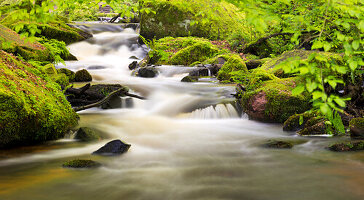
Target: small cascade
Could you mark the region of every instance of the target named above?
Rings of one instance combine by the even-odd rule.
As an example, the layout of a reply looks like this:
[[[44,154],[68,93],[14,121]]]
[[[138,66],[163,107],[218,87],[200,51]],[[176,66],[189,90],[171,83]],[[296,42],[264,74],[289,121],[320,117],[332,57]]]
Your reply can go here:
[[[209,119],[218,119],[235,118],[239,118],[239,115],[233,105],[229,104],[218,104],[214,106],[210,106],[202,109],[198,109],[194,111],[187,116],[190,118]]]

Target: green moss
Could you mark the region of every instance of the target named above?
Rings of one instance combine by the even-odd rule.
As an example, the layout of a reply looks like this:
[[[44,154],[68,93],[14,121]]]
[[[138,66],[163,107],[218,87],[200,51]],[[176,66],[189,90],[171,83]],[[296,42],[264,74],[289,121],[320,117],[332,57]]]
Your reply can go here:
[[[295,114],[291,116],[284,122],[283,129],[285,131],[296,131],[304,127],[307,121],[312,118],[317,116],[317,113],[313,112],[304,112],[306,113],[296,114]],[[301,124],[300,122],[301,120]]]
[[[364,138],[364,118],[355,118],[351,120],[349,124],[350,131],[351,137],[357,137]]]
[[[64,136],[68,129],[77,124],[78,116],[72,109],[70,105],[65,98],[59,85],[52,81],[50,77],[44,73],[41,69],[19,60],[7,53],[0,51],[0,148],[23,144],[29,144],[51,140],[60,138]]]
[[[244,62],[240,57],[239,55],[235,54],[229,54],[227,55],[222,55],[222,56],[226,61],[219,71],[217,76],[218,80],[223,81],[228,81],[226,82],[234,81],[230,78],[235,74],[233,73],[238,71],[243,76],[248,73],[248,70]]]
[[[65,74],[68,78],[70,82],[74,82],[75,78],[75,72],[72,71],[66,68],[59,68],[61,69],[57,69],[57,73],[60,74]]]
[[[76,159],[74,160],[68,161],[63,164],[62,166],[66,168],[93,168],[100,167],[101,165],[100,163],[90,160],[86,160]]]
[[[276,122],[283,123],[291,116],[298,113],[302,113],[306,111],[310,108],[309,97],[304,94],[297,95],[293,95],[291,91],[292,91],[296,84],[296,80],[292,78],[288,78],[284,79],[275,78],[274,80],[265,81],[257,88],[252,88],[246,92],[240,94],[240,101],[243,108],[248,114],[254,115],[254,109],[252,109],[252,104],[254,103],[254,99],[258,94],[262,97],[261,101],[265,102],[264,107],[264,112],[260,116],[255,119],[268,122]]]
[[[195,64],[196,63],[201,63],[219,54],[223,54],[229,51],[221,45],[215,45],[210,41],[206,39],[193,37],[179,37],[177,38],[168,37],[155,41],[150,47],[154,50],[148,53],[150,58],[149,63],[154,64],[163,64],[186,65],[186,66]]]
[[[0,49],[1,49],[9,53],[12,53],[16,55],[20,55],[23,58],[27,60],[37,60],[42,61],[49,60],[49,50],[39,43],[35,41],[30,41],[29,39],[23,38],[18,34],[10,29],[0,24]]]
[[[193,0],[159,0],[161,1],[145,0],[141,5],[142,10],[149,10],[147,11],[141,12],[141,35],[147,38],[151,39],[156,37],[158,39],[168,36],[177,37],[194,36],[212,39],[227,39],[233,31],[238,30],[244,34],[246,29],[241,21],[245,18],[235,6],[225,1]]]

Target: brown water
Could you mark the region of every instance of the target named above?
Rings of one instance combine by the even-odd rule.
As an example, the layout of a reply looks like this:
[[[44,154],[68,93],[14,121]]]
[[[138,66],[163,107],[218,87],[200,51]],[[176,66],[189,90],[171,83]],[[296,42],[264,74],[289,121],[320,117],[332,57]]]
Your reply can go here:
[[[197,83],[181,83],[180,79],[192,68],[169,66],[159,66],[160,75],[153,79],[133,78],[126,66],[133,60],[128,58],[133,55],[141,58],[146,53],[143,48],[135,44],[136,33],[130,29],[119,31],[97,34],[92,41],[71,45],[70,49],[81,60],[77,62],[67,62],[67,67],[73,70],[94,65],[106,66],[104,69],[90,70],[97,82],[126,84],[135,92],[148,97],[146,101],[134,100],[134,107],[110,110],[92,109],[80,113],[80,125],[93,127],[104,131],[109,135],[109,139],[93,143],[80,143],[72,139],[56,141],[42,146],[4,151],[0,154],[0,200],[36,199],[75,200],[83,199],[92,200],[141,199],[145,200],[162,199],[178,200],[183,199],[245,199],[249,200],[272,199],[302,200],[313,199],[328,199],[332,200],[351,199],[355,200],[364,199],[364,152],[348,153],[333,153],[324,148],[338,139],[332,138],[303,138],[306,142],[288,150],[275,150],[262,148],[261,144],[272,138],[303,139],[291,133],[283,132],[281,125],[258,123],[239,116],[233,105],[234,86],[220,85],[215,82]],[[126,154],[116,157],[108,157],[92,156],[91,153],[112,139],[120,139],[132,145]],[[83,170],[65,169],[61,167],[63,162],[76,158],[93,159],[103,164],[102,168]],[[115,40],[121,44],[115,46]]]

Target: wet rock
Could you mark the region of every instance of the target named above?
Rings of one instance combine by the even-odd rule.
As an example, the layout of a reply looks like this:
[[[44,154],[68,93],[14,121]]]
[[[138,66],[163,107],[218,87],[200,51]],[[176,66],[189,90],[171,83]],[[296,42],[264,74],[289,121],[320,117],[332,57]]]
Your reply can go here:
[[[329,148],[331,151],[340,152],[357,151],[361,151],[364,150],[364,142],[363,140],[361,141],[357,141],[343,142],[334,144],[329,146]]]
[[[350,129],[350,133],[351,137],[358,138],[364,138],[364,118],[355,118],[351,120],[349,125]]]
[[[131,56],[131,57],[128,58],[130,59],[139,59],[139,58],[135,56]]]
[[[218,64],[222,65],[225,64],[226,60],[225,58],[221,57],[219,57],[218,60]]]
[[[192,76],[186,76],[180,81],[183,82],[197,82],[198,81],[198,77]]]
[[[145,68],[140,68],[138,71],[138,75],[139,77],[148,78],[153,78],[157,76],[158,75],[158,71],[153,67],[143,67]]]
[[[311,113],[308,112],[300,114],[295,114],[291,116],[284,122],[283,129],[285,131],[296,131],[300,130],[305,127],[306,122],[311,119],[318,116],[318,113],[315,112]],[[300,124],[300,120],[301,118],[301,122]]]
[[[111,156],[120,155],[126,152],[127,152],[131,145],[130,144],[126,144],[124,143],[120,140],[114,140],[110,142],[109,142],[102,147],[96,151],[91,154],[95,154],[93,155]]]
[[[134,106],[134,102],[133,98],[126,98],[125,101],[125,107],[128,108],[133,108]]]
[[[81,70],[80,70],[75,73],[75,82],[87,82],[92,81],[92,77],[90,73],[85,69]]]
[[[76,132],[75,139],[85,142],[97,140],[100,140],[101,138],[95,129],[94,129],[87,127],[82,127]]]
[[[104,66],[93,65],[95,66],[91,66],[86,69],[91,70],[95,70],[106,69],[106,67]]]
[[[115,109],[122,108],[122,100],[121,98],[117,96],[113,96],[113,97],[109,99],[109,101],[101,105],[101,108],[104,109]]]
[[[199,67],[199,69],[197,69],[189,73],[189,76],[209,76],[209,69],[205,67]]]
[[[65,168],[96,168],[101,166],[101,164],[95,161],[90,160],[86,160],[76,159],[74,160],[68,161],[63,164],[62,166]]]
[[[262,146],[264,146],[264,147],[268,148],[285,149],[290,149],[294,146],[293,145],[291,142],[279,140],[270,140]]]
[[[137,61],[134,61],[130,64],[129,64],[128,68],[131,70],[133,70],[139,67],[139,65]]]
[[[78,60],[77,57],[70,53],[69,54],[69,55],[64,58],[64,60],[71,61],[77,61]]]

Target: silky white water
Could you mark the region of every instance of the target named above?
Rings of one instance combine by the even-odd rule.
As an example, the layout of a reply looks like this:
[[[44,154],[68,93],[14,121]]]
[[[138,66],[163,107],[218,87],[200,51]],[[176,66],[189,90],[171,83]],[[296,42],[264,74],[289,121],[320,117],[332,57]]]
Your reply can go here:
[[[265,124],[249,120],[236,109],[232,94],[236,91],[233,85],[219,85],[216,81],[195,83],[183,83],[179,81],[194,68],[178,66],[158,66],[159,76],[151,79],[134,77],[128,68],[128,64],[137,59],[129,57],[135,56],[140,59],[146,55],[147,48],[137,44],[137,34],[133,29],[113,28],[113,32],[100,32],[100,27],[96,26],[98,32],[92,39],[70,45],[69,49],[80,61],[66,62],[65,67],[74,70],[88,68],[94,79],[93,83],[118,83],[128,86],[133,92],[146,97],[146,100],[133,99],[133,107],[105,110],[94,108],[80,112],[80,125],[99,129],[107,135],[108,139],[91,143],[81,143],[71,139],[65,139],[41,146],[4,151],[0,155],[0,199],[45,199],[85,199],[92,200],[141,199],[146,200],[159,199],[245,199],[249,200],[260,199],[364,199],[364,153],[336,153],[330,152],[324,148],[337,139],[333,138],[301,138],[291,133],[283,132],[280,124]],[[126,154],[115,157],[101,157],[90,154],[112,139],[120,139],[132,145]],[[91,159],[104,164],[100,169],[76,170],[62,168],[62,162],[76,158]],[[272,138],[280,138],[307,141],[289,150],[278,150],[262,148],[261,144]]]

